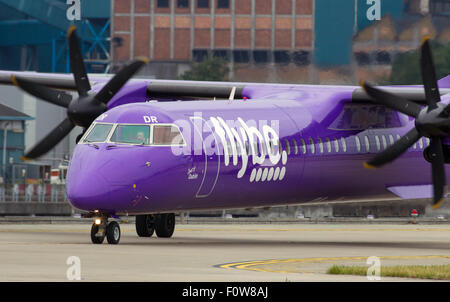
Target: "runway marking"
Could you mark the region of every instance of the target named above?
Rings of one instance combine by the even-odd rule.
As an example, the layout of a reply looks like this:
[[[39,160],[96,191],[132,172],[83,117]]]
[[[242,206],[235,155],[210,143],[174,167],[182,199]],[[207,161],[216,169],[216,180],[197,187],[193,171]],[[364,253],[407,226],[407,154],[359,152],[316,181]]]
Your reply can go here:
[[[217,266],[220,268],[229,269],[238,269],[254,271],[261,272],[284,273],[294,273],[291,271],[287,271],[272,269],[263,269],[256,266],[274,264],[297,263],[329,262],[336,261],[351,261],[360,260],[365,261],[369,257],[365,256],[358,256],[356,257],[324,257],[310,258],[288,259],[282,259],[262,260],[241,262],[225,264]],[[416,260],[425,259],[441,259],[443,258],[450,259],[450,255],[426,255],[422,256],[381,256],[377,258],[388,260],[405,260],[418,259]]]

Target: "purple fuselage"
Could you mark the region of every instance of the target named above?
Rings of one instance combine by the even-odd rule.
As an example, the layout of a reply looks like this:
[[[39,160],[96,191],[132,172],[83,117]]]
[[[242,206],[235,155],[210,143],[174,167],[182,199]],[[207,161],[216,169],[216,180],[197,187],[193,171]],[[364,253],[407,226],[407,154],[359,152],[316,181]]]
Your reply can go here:
[[[394,162],[378,170],[364,169],[363,163],[390,145],[414,126],[414,121],[399,113],[385,111],[374,104],[352,104],[352,93],[356,87],[338,86],[257,85],[251,83],[243,89],[244,100],[149,102],[145,89],[147,83],[129,83],[108,105],[109,110],[97,119],[95,123],[128,124],[174,124],[181,130],[185,143],[182,147],[116,144],[109,142],[91,144],[81,143],[76,146],[70,163],[67,180],[67,194],[70,202],[75,208],[86,211],[97,210],[115,215],[190,211],[196,209],[250,208],[303,203],[314,201],[329,201],[371,198],[396,197],[387,188],[394,187],[427,185],[431,183],[431,169],[422,154],[429,141],[424,138]],[[442,101],[450,102],[448,97]]]

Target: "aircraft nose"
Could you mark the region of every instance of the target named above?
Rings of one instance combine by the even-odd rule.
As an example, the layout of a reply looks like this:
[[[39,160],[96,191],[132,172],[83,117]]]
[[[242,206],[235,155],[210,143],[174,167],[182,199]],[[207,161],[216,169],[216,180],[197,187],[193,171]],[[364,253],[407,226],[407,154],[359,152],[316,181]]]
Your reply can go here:
[[[110,189],[105,179],[99,174],[94,174],[87,177],[71,178],[70,182],[68,182],[66,188],[69,201],[74,207],[78,209],[87,211],[102,210],[105,205],[101,205],[102,201],[106,201],[109,199]]]

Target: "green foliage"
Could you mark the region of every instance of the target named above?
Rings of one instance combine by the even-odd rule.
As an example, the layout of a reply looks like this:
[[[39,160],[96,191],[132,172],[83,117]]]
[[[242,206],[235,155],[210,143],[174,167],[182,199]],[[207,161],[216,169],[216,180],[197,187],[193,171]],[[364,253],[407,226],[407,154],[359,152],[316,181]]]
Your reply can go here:
[[[225,80],[228,75],[229,70],[227,62],[221,58],[214,57],[210,57],[202,62],[193,65],[191,70],[187,71],[179,77],[182,80],[205,81],[221,81]]]
[[[380,268],[381,276],[386,277],[393,277],[414,278],[423,279],[446,280],[450,280],[450,265],[410,265],[408,266],[383,266]],[[351,275],[366,276],[368,268],[367,266],[347,266],[335,265],[327,271],[328,274],[345,275]]]
[[[392,71],[390,78],[390,83],[396,85],[422,84],[422,78],[420,68],[420,50],[413,51],[399,54],[393,62]],[[440,79],[450,74],[450,43],[443,45],[433,42],[431,46],[433,54],[434,66],[435,64],[437,78]]]

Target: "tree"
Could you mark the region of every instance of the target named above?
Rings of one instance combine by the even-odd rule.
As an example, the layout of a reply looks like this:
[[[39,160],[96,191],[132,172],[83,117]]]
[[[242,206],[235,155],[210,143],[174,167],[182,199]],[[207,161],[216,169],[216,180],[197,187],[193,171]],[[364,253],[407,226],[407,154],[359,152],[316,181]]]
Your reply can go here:
[[[422,79],[420,67],[420,50],[416,50],[399,54],[393,62],[392,71],[390,78],[390,83],[396,85],[422,84]],[[431,45],[433,55],[433,59],[436,70],[436,74],[438,79],[445,77],[450,74],[450,43],[444,45],[434,42]]]
[[[221,81],[225,80],[228,74],[229,69],[228,68],[228,63],[224,59],[216,57],[210,57],[203,61],[204,62],[198,63],[193,65],[191,70],[187,71],[179,77],[182,80],[205,81]]]

